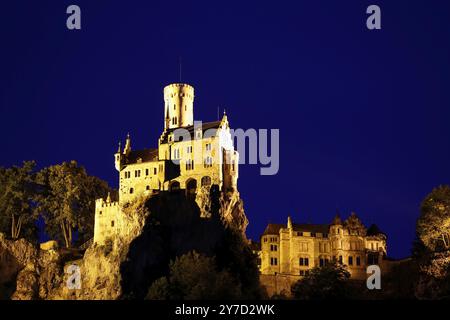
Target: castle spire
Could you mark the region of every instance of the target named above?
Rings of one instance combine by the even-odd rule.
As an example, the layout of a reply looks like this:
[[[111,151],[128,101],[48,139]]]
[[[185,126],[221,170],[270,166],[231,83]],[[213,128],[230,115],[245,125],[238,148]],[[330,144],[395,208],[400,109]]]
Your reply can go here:
[[[106,203],[111,203],[111,197],[110,192],[108,192],[107,199],[106,198]]]
[[[125,154],[129,154],[127,153],[131,152],[131,140],[130,135],[128,132],[125,146],[123,153]]]
[[[118,144],[118,148],[117,153],[121,153],[121,141],[119,141]]]
[[[292,221],[290,216],[288,216],[287,224],[287,228],[290,229],[292,229]]]

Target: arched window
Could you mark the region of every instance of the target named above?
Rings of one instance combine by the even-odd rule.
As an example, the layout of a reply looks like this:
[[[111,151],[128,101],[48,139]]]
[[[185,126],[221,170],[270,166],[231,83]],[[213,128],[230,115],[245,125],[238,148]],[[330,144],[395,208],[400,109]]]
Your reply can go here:
[[[186,187],[187,195],[194,195],[196,191],[197,185],[197,181],[194,179],[189,179],[186,183]]]
[[[177,181],[173,181],[170,185],[169,187],[170,191],[176,191],[180,190],[180,183]]]
[[[208,176],[204,176],[203,178],[202,176],[201,182],[201,186],[207,186],[211,185],[211,178]]]
[[[134,188],[130,188],[130,194],[133,194],[134,192]]]

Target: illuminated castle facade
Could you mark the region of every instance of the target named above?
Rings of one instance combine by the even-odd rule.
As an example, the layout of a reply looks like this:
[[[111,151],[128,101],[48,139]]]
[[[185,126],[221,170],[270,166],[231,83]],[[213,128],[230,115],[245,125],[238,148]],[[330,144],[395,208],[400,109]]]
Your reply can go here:
[[[127,226],[126,220],[122,211],[123,206],[141,196],[145,196],[162,191],[177,192],[183,192],[194,195],[201,189],[208,189],[214,185],[226,192],[237,190],[239,154],[235,151],[227,117],[225,112],[221,120],[206,123],[194,122],[194,88],[187,84],[175,83],[164,87],[164,129],[158,141],[158,147],[140,150],[133,150],[129,134],[123,149],[120,145],[114,156],[116,169],[119,173],[119,190],[118,201],[112,201],[110,197],[96,200],[94,236],[94,242],[98,244],[104,244],[106,240],[127,231]]]
[[[337,215],[331,223],[322,225],[312,224],[295,224],[289,216],[286,224],[268,224],[262,236],[260,245],[254,243],[254,252],[259,256],[260,279],[270,294],[280,294],[283,290],[289,295],[291,285],[309,272],[312,268],[324,265],[334,260],[344,264],[353,279],[363,280],[367,278],[366,269],[368,265],[378,265],[383,273],[389,267],[389,263],[386,259],[387,251],[387,239],[385,234],[375,225],[366,228],[357,216],[353,213],[344,221]]]

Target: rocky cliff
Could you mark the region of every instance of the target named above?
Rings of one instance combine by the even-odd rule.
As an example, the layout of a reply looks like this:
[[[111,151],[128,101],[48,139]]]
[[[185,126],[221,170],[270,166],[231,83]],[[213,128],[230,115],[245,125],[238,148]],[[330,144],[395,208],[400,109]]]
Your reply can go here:
[[[57,249],[41,250],[24,240],[10,241],[0,234],[0,289],[3,299],[100,299],[143,298],[152,282],[167,273],[169,261],[191,250],[217,256],[219,263],[228,268],[228,264],[232,263],[239,278],[239,267],[245,268],[248,263],[243,257],[251,258],[251,252],[246,243],[245,230],[248,222],[243,209],[243,203],[236,191],[226,194],[212,188],[211,191],[200,190],[194,199],[186,197],[183,192],[175,193],[160,193],[147,198],[142,198],[124,207],[122,211],[128,221],[126,230],[118,237],[108,240],[106,245],[100,246],[92,244],[79,259],[76,255],[78,251]],[[242,275],[243,284],[251,288],[254,283],[253,275]],[[79,272],[81,282],[75,278]],[[239,257],[240,261],[236,262],[233,257]],[[256,268],[254,278],[258,278]]]

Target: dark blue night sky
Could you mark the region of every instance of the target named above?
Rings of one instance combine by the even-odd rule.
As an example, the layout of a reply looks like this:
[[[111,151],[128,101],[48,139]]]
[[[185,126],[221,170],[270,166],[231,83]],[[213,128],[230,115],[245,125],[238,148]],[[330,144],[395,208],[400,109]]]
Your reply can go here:
[[[437,185],[450,183],[450,1],[269,1],[206,1],[116,1],[110,0],[32,1],[16,0],[2,3],[0,18],[0,118],[0,165],[9,166],[30,159],[36,160],[40,167],[74,159],[86,167],[89,173],[101,177],[117,188],[118,180],[113,161],[118,142],[130,131],[134,148],[155,147],[163,126],[163,85],[178,81],[178,56],[183,60],[183,81],[192,84],[196,89],[195,118],[206,121],[215,120],[218,106],[226,108],[232,128],[280,128],[281,147],[279,175],[259,176],[259,166],[243,165],[240,169],[239,188],[250,223],[248,237],[257,238],[268,222],[285,222],[288,214],[297,222],[329,223],[338,209],[344,217],[354,210],[367,226],[374,221],[389,235],[388,254],[395,257],[409,255],[421,200]],[[382,30],[370,31],[365,27],[366,7],[377,3],[382,9]],[[82,12],[82,31],[69,31],[66,27],[66,7],[71,4],[80,5]]]

